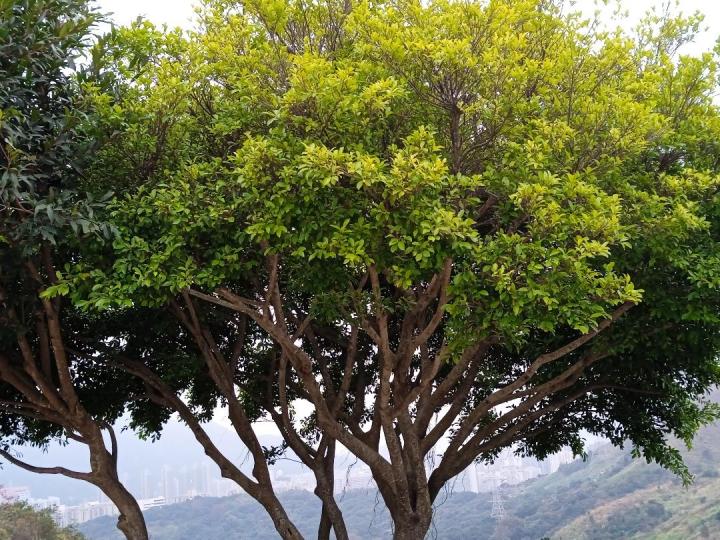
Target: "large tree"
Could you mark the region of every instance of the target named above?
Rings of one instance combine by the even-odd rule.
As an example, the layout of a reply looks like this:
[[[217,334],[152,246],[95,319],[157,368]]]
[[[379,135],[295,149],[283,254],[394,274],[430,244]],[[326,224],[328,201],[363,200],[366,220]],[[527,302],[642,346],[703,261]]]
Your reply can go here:
[[[701,398],[718,380],[720,258],[717,254],[720,114],[713,102],[718,72],[717,55],[681,56],[677,52],[698,27],[699,17],[649,16],[635,31],[607,30],[552,1],[424,2],[405,0],[383,2],[231,1],[206,1],[198,32],[165,34],[144,23],[118,33],[96,52],[96,71],[124,79],[110,94],[100,84],[85,89],[104,119],[97,129],[106,134],[87,181],[125,186],[105,215],[117,230],[112,243],[86,242],[72,267],[45,295],[67,294],[79,308],[146,317],[147,329],[119,335],[112,364],[144,382],[148,404],[179,413],[219,468],[265,506],[283,538],[300,536],[275,496],[267,465],[282,449],[262,448],[251,422],[266,417],[275,422],[287,446],[314,472],[324,509],[318,536],[348,537],[333,491],[333,462],[337,444],[368,465],[393,519],[396,538],[422,539],[431,525],[433,502],[448,482],[476,460],[491,461],[504,447],[542,458],[568,445],[581,454],[585,431],[606,437],[690,478],[667,435],[690,442],[698,427],[716,416]],[[216,450],[185,395],[226,404],[235,430],[253,457],[252,479]],[[155,319],[178,322],[177,342],[196,351],[173,358],[166,341],[149,338]],[[178,381],[177,374],[191,368],[200,375]],[[301,416],[302,402],[311,404],[312,414]]]
[[[104,201],[78,189],[86,158],[91,155],[92,139],[84,128],[92,124],[79,100],[80,90],[74,64],[89,44],[91,31],[99,16],[85,0],[1,0],[0,5],[0,455],[3,461],[40,474],[59,474],[93,483],[108,495],[120,511],[118,526],[129,538],[141,540],[148,538],[143,517],[137,502],[120,481],[117,469],[118,448],[112,425],[123,413],[129,393],[127,386],[106,385],[97,377],[98,367],[108,368],[99,359],[97,345],[118,334],[107,316],[99,318],[77,311],[63,298],[40,298],[39,293],[57,282],[60,268],[74,260],[83,239],[93,235],[110,238],[111,227],[98,221],[97,214]],[[42,467],[24,462],[17,448],[26,445],[44,446],[52,439],[82,443],[89,452],[88,471],[74,471],[61,466]]]

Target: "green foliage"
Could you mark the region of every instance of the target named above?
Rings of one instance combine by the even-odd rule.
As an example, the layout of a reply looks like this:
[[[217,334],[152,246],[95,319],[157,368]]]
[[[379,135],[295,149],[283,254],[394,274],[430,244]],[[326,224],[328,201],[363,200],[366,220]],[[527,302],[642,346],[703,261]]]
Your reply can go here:
[[[38,511],[23,503],[0,505],[0,539],[5,540],[84,540],[85,536],[71,528],[62,528],[57,526],[53,519],[51,509]]]
[[[113,227],[100,214],[110,200],[111,182],[92,183],[89,162],[100,140],[95,140],[107,111],[91,100],[91,92],[80,91],[89,79],[97,80],[101,76],[79,70],[74,63],[91,46],[91,33],[100,16],[85,0],[4,0],[0,2],[0,354],[14,367],[22,366],[25,351],[21,351],[20,339],[36,358],[41,356],[43,314],[39,293],[44,285],[56,281],[55,270],[78,259],[78,246],[90,236],[112,238]],[[90,416],[112,424],[129,409],[135,413],[134,426],[156,433],[167,417],[167,412],[147,405],[142,385],[128,378],[120,381],[119,372],[110,363],[106,352],[124,336],[122,344],[130,353],[145,345],[128,337],[142,335],[138,328],[149,328],[138,313],[87,314],[67,306],[62,311],[58,300],[53,305],[60,313],[61,334],[67,348],[76,392]],[[64,437],[62,426],[40,419],[37,414],[28,418],[12,405],[27,400],[3,375],[0,385],[0,448],[16,444],[45,445],[51,437]],[[164,346],[172,359],[186,359],[175,321],[154,316],[153,344],[168,338]],[[187,378],[199,375],[187,364],[166,371],[169,383],[187,388]],[[191,403],[199,406],[202,417],[215,401],[206,394],[200,399],[190,394]],[[155,356],[160,365],[168,361],[169,357],[161,353]],[[101,81],[110,92],[112,75]]]
[[[523,451],[544,456],[567,444],[582,451],[581,429],[610,437],[617,445],[629,438],[641,454],[688,477],[679,456],[665,442],[669,432],[688,442],[698,427],[718,414],[695,399],[720,380],[716,357],[720,346],[720,214],[718,210],[720,114],[713,100],[719,72],[716,52],[690,57],[675,54],[697,26],[697,17],[645,20],[636,33],[603,29],[554,2],[493,0],[486,2],[415,1],[306,3],[290,1],[240,2],[206,1],[196,33],[163,32],[142,21],[100,41],[83,95],[99,111],[97,157],[85,182],[96,189],[117,183],[124,189],[102,215],[118,233],[112,242],[88,241],[46,296],[69,295],[78,307],[115,313],[138,308],[161,308],[190,286],[208,293],[225,286],[252,298],[262,298],[266,254],[280,255],[282,299],[302,311],[316,313],[340,332],[381,309],[396,316],[409,311],[414,297],[448,261],[453,261],[449,298],[432,347],[446,342],[455,356],[486,338],[497,344],[467,402],[468,408],[518,375],[538,355],[596,329],[621,304],[639,305],[587,348],[603,352],[603,358],[580,381],[594,389],[552,419],[554,427],[524,441]],[[379,299],[351,291],[372,266],[382,276]],[[264,340],[247,354],[247,374],[258,374],[268,349]],[[549,380],[587,352],[583,350],[542,370],[537,385]]]
[[[2,224],[1,237],[25,254],[36,251],[41,242],[56,244],[66,228],[71,227],[77,233],[109,233],[108,227],[98,222],[95,214],[104,200],[78,194],[76,189],[84,160],[89,154],[92,144],[81,136],[85,113],[76,103],[77,85],[71,76],[77,58],[88,43],[88,35],[98,19],[97,13],[83,0],[3,0],[0,4],[0,138],[0,197]]]
[[[641,298],[627,275],[604,263],[614,246],[624,248],[650,241],[665,245],[708,228],[697,205],[718,183],[685,167],[680,176],[661,180],[678,187],[674,191],[647,182],[645,171],[629,171],[627,163],[640,157],[660,134],[669,136],[671,118],[652,109],[658,77],[669,69],[670,57],[637,73],[637,55],[626,36],[583,34],[583,21],[535,10],[531,2],[511,7],[496,3],[486,7],[439,4],[429,10],[357,7],[347,25],[358,34],[355,53],[334,57],[309,49],[282,59],[289,68],[288,82],[262,81],[276,86],[245,95],[249,57],[239,66],[216,65],[200,51],[217,49],[229,30],[210,18],[208,33],[180,46],[177,33],[163,36],[144,23],[118,33],[117,47],[124,47],[128,60],[114,58],[122,75],[140,74],[140,82],[108,109],[108,122],[120,115],[127,126],[125,140],[152,124],[138,119],[137,107],[149,112],[173,110],[173,124],[211,122],[210,131],[229,121],[217,113],[211,119],[189,110],[209,70],[220,69],[232,92],[207,88],[209,102],[229,110],[228,102],[252,102],[250,116],[267,109],[268,121],[240,136],[235,158],[202,166],[215,172],[204,176],[220,192],[211,200],[182,186],[197,175],[197,163],[185,168],[178,148],[162,153],[179,161],[165,185],[166,195],[138,193],[126,202],[139,207],[114,214],[119,227],[134,215],[153,212],[162,197],[209,210],[207,234],[216,235],[245,222],[250,239],[304,262],[319,259],[337,262],[353,274],[369,263],[388,270],[396,284],[406,289],[440,267],[447,256],[459,261],[457,274],[465,277],[450,311],[484,314],[481,320],[464,321],[480,333],[498,332],[512,340],[535,329],[549,331],[566,326],[585,332],[607,313],[607,306]],[[141,223],[128,221],[124,238],[116,242],[117,258],[153,252],[147,271],[120,259],[114,265],[142,272],[141,284],[171,249],[176,276],[168,280],[167,271],[157,272],[153,284],[172,294],[192,283],[208,287],[237,275],[237,264],[221,275],[225,256],[193,256],[194,246],[178,246],[171,231],[160,240],[165,246],[139,246]],[[451,100],[472,121],[494,126],[513,103],[524,102],[503,131],[502,141],[489,141],[480,165],[460,164],[474,176],[458,175],[434,132],[444,132],[442,108],[435,128],[423,126],[407,109],[427,109],[426,101],[442,105]],[[548,20],[567,33],[540,66],[518,61],[539,38],[533,29]],[[484,201],[475,194],[486,191],[505,201],[497,218],[505,224],[494,232],[483,230],[472,214]],[[93,280],[95,305],[128,304],[136,288],[138,275],[127,282],[131,291],[118,290],[119,275],[113,285]],[[253,18],[234,15],[230,24],[241,28],[238,44],[258,57],[271,45],[258,36],[248,44],[246,34],[253,32]],[[483,107],[484,87],[511,74],[515,79],[504,84],[491,118],[474,116]],[[442,94],[441,82],[461,68],[467,70],[456,96]],[[174,227],[188,223],[190,237],[200,230],[195,219],[182,220],[184,209],[173,207]],[[494,45],[483,49],[467,40],[472,28]],[[235,231],[225,246],[214,247],[219,254],[239,247]],[[207,261],[214,272],[194,267],[193,259]],[[405,120],[402,132],[388,122],[396,116]],[[197,148],[183,159],[193,162],[203,158]],[[514,25],[522,25],[521,37],[507,35]],[[416,21],[394,30],[405,16]],[[515,95],[520,89],[533,93],[524,100]],[[145,148],[156,148],[157,141],[145,141]],[[239,122],[252,127],[252,117]],[[173,54],[163,53],[172,42]],[[178,70],[191,79],[179,79]]]

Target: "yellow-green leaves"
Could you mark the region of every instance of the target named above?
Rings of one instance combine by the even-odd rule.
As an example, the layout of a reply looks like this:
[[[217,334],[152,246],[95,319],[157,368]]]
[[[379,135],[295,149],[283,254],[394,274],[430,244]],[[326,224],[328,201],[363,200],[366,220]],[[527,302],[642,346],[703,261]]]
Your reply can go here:
[[[536,182],[520,184],[515,192],[510,195],[510,199],[516,206],[522,221],[527,223],[530,234],[537,238],[544,237],[560,243],[573,242],[577,245],[593,242],[607,245],[626,242],[627,237],[621,224],[622,204],[619,195],[610,195],[597,187],[595,178],[590,175],[568,174],[558,177],[546,172],[538,175]]]
[[[109,127],[123,134],[98,153],[97,170],[122,171],[142,188],[117,200],[113,217],[120,232],[109,267],[95,277],[107,286],[88,294],[97,300],[100,290],[115,290],[121,302],[147,295],[155,300],[189,285],[211,288],[219,283],[249,278],[244,272],[262,266],[259,256],[272,251],[284,259],[294,295],[342,294],[373,264],[390,285],[407,291],[422,286],[448,259],[453,261],[452,297],[446,313],[457,335],[498,335],[516,345],[537,332],[588,332],[621,302],[641,302],[645,272],[677,272],[702,287],[715,283],[710,267],[691,273],[694,249],[710,250],[713,219],[709,199],[718,189],[720,117],[712,103],[717,68],[714,56],[673,58],[673,44],[684,39],[692,20],[668,25],[657,36],[645,26],[639,38],[621,31],[604,33],[577,14],[565,14],[552,2],[494,0],[483,2],[413,1],[341,3],[245,2],[242,7],[219,0],[205,4],[198,33],[163,33],[144,23],[116,33],[105,60],[127,78],[118,98],[97,85],[86,90]]]
[[[327,58],[316,54],[306,53],[293,57],[288,90],[282,95],[279,116],[275,121],[309,139],[320,139],[335,146],[355,147],[362,146],[376,151],[378,135],[387,131],[393,120],[402,110],[401,106],[408,92],[391,76],[376,64],[365,61],[331,61]]]
[[[392,270],[393,279],[408,286],[426,272],[435,268],[455,250],[466,249],[477,236],[473,228],[473,222],[462,208],[463,191],[478,180],[451,175],[432,134],[422,126],[398,146],[387,148],[391,153],[388,164],[377,155],[360,150],[350,151],[309,142],[293,142],[285,138],[249,138],[236,156],[238,179],[247,192],[245,196],[250,209],[248,232],[258,241],[269,242],[275,249],[314,259],[338,259],[353,268],[378,262]]]

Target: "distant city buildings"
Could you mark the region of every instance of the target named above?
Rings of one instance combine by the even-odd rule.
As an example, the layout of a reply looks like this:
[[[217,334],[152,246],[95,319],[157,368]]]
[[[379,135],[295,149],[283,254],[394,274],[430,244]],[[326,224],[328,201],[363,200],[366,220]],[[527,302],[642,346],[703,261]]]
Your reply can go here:
[[[13,487],[15,486],[6,487],[0,486],[0,504],[11,503],[20,500],[27,500],[30,496],[30,490],[26,487]]]
[[[113,503],[106,501],[93,501],[73,506],[59,505],[55,505],[55,518],[59,525],[66,526],[79,524],[94,519],[105,516],[115,516],[119,513]],[[142,511],[175,503],[190,499],[193,497],[180,498],[172,500],[168,500],[161,496],[145,499],[139,499],[138,503]]]
[[[239,487],[232,481],[219,477],[216,469],[210,463],[196,463],[179,467],[163,466],[161,470],[144,470],[133,479],[126,472],[122,476],[125,485],[134,486],[133,491],[140,496],[138,503],[143,511],[200,497],[224,497],[241,493]],[[498,486],[518,484],[527,480],[554,472],[563,464],[571,462],[574,458],[569,450],[565,450],[542,461],[517,456],[509,449],[500,454],[493,464],[473,464],[455,480],[454,490],[481,493],[497,490]],[[116,516],[118,512],[114,505],[100,492],[97,500],[75,505],[64,505],[60,498],[33,499],[27,487],[0,487],[0,504],[22,500],[39,509],[53,508],[56,522],[62,526],[75,525],[104,516]],[[355,462],[350,466],[344,467],[339,461],[335,476],[335,492],[340,493],[351,490],[365,490],[376,489],[369,467],[361,462]],[[291,471],[283,470],[281,462],[270,469],[272,481],[277,492],[300,490],[312,491],[315,485],[314,475],[306,468],[291,467]],[[429,474],[439,463],[441,455],[432,452],[425,463]]]
[[[134,491],[140,495],[138,502],[143,511],[162,506],[179,503],[198,497],[223,497],[237,494],[241,491],[234,482],[218,477],[215,469],[209,463],[201,463],[177,468],[164,466],[158,475],[147,469],[143,470],[139,478],[134,485],[140,487]],[[29,488],[20,486],[0,486],[0,504],[23,501],[38,509],[53,509],[55,520],[61,526],[76,525],[99,517],[119,515],[117,509],[102,492],[98,492],[98,500],[72,505],[63,504],[59,497],[50,497],[43,499],[32,498]],[[131,485],[134,479],[125,472],[122,476],[125,485]]]
[[[476,493],[489,492],[497,485],[515,485],[539,476],[553,473],[562,465],[574,460],[573,454],[568,448],[541,461],[534,458],[517,456],[510,448],[502,452],[492,464],[476,463],[472,465],[457,478],[461,484],[455,489],[471,491]]]
[[[73,506],[58,505],[55,509],[55,520],[61,526],[66,526],[80,524],[100,517],[117,515],[118,512],[114,504],[110,502],[102,502],[95,501]]]

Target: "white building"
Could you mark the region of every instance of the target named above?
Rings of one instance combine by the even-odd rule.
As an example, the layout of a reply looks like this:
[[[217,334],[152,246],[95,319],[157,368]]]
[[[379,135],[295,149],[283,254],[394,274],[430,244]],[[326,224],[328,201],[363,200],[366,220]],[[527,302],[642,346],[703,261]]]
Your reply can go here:
[[[26,501],[30,499],[30,492],[29,488],[22,486],[8,486],[6,487],[0,486],[0,503],[10,503],[20,501]]]

